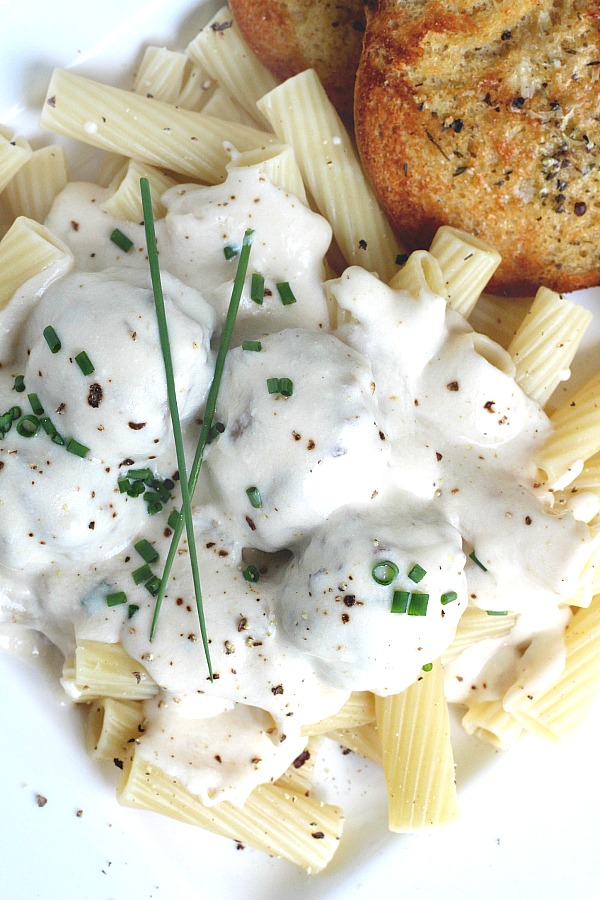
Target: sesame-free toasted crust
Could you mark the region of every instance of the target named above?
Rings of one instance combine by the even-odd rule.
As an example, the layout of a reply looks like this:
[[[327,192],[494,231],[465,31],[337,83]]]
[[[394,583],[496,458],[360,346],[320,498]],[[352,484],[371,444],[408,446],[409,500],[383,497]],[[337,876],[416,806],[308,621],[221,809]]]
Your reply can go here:
[[[341,3],[328,0],[231,0],[230,6],[246,41],[261,61],[280,81],[309,68],[315,69],[338,112],[348,121],[352,118],[354,82],[360,54],[365,21],[364,3],[360,0]]]
[[[384,0],[368,4],[366,35],[356,84],[355,105],[356,135],[365,170],[402,241],[412,248],[426,248],[440,224],[454,225],[487,240],[501,252],[503,260],[491,287],[513,295],[530,291],[543,283],[561,292],[600,284],[600,0],[450,0]]]

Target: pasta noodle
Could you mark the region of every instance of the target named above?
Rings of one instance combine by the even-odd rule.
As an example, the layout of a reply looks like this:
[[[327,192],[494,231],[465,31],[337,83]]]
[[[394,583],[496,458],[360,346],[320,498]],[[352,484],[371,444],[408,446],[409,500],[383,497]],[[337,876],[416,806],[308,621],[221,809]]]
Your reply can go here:
[[[448,299],[448,305],[456,311],[468,318],[481,293],[500,263],[501,259],[500,254],[484,241],[450,226],[442,226],[437,231],[429,251],[438,261],[442,270]]]
[[[55,263],[68,260],[71,256],[68,248],[60,241],[55,238],[47,228],[35,221],[24,216],[19,216],[12,225],[0,242],[0,269],[2,273],[2,280],[0,284],[0,309],[8,302],[19,287],[35,275],[49,268]]]

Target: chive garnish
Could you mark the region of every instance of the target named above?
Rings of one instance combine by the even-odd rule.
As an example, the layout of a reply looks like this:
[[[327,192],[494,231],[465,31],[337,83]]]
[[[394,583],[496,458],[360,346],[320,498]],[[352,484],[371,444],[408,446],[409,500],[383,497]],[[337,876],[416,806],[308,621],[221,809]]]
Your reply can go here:
[[[153,640],[160,610],[170,572],[180,541],[185,520],[196,599],[196,603],[203,644],[211,681],[213,677],[201,596],[195,543],[193,539],[193,525],[191,513],[191,501],[201,469],[208,434],[213,421],[219,389],[226,357],[229,347],[244,283],[254,232],[248,229],[244,235],[230,302],[223,329],[213,377],[207,399],[205,413],[197,446],[188,481],[180,431],[180,449],[176,442],[182,497],[182,511],[174,528],[171,543],[157,594],[149,640]],[[148,180],[143,177],[140,182],[145,223],[148,254],[157,310],[161,307],[164,316],[156,242],[153,213]],[[173,387],[172,393],[175,404],[174,427],[177,416],[176,394]],[[167,340],[166,347],[168,356],[168,344]]]
[[[123,591],[119,591],[107,595],[106,600],[107,606],[111,607],[124,604],[127,602],[127,594]]]
[[[425,576],[427,574],[425,569],[418,564],[414,564],[408,574],[408,578],[415,583],[419,583]]]
[[[28,393],[28,399],[33,413],[38,416],[42,415],[44,413],[44,409],[36,393]]]
[[[142,566],[136,569],[131,573],[134,581],[136,585],[138,585],[152,577],[153,573],[149,565],[147,563]]]
[[[469,554],[469,558],[480,568],[485,572],[489,571],[477,557],[474,550]]]
[[[170,514],[167,521],[168,526],[174,530],[179,527],[181,519],[181,515],[178,510],[173,510]]]
[[[429,596],[428,594],[419,592],[411,592],[403,590],[396,590],[393,595],[391,613],[406,613],[413,616],[425,616],[427,611]]]
[[[410,598],[410,592],[401,590],[395,590],[393,596],[391,610],[392,613],[407,613],[408,605]]]
[[[52,438],[58,432],[52,421],[48,416],[42,416],[40,419],[40,423],[45,432]]]
[[[259,581],[260,575],[259,571],[257,567],[251,564],[249,564],[243,571],[243,576],[246,581],[255,583]]]
[[[125,477],[118,479],[117,483],[120,494],[121,493],[129,492],[130,484],[129,480]]]
[[[508,614],[508,610],[502,610],[498,611],[494,610],[487,610],[486,613],[490,616],[507,616]]]
[[[248,351],[260,352],[262,349],[262,343],[257,340],[244,340],[241,345],[243,350]]]
[[[65,439],[59,432],[55,432],[52,436],[52,442],[60,446],[64,446],[65,444]]]
[[[296,298],[290,286],[289,282],[278,282],[276,285],[281,301],[283,305],[290,305],[297,302]]]
[[[156,597],[160,589],[161,582],[159,577],[154,574],[151,578],[146,581],[144,585],[149,592],[152,596]]]
[[[448,591],[441,595],[440,601],[442,605],[446,605],[451,602],[453,602],[458,598],[457,592],[453,591]]]
[[[427,672],[428,672],[432,671],[433,667],[433,665],[432,663],[428,663],[422,666],[422,671]]]
[[[25,383],[23,375],[16,375],[14,383],[14,390],[19,393],[24,392],[25,388]]]
[[[148,468],[141,468],[139,469],[129,469],[127,472],[127,478],[133,481],[139,480],[142,481],[149,478],[153,477],[152,471]]]
[[[257,508],[257,509],[262,507],[262,498],[259,489],[255,486],[251,486],[246,489],[246,493],[251,504],[253,508]]]
[[[94,367],[90,360],[88,354],[84,351],[82,351],[75,356],[75,360],[78,365],[84,376],[87,376],[94,372]]]
[[[146,563],[151,563],[159,559],[159,554],[149,541],[145,539],[141,539],[134,543],[134,548]]]
[[[225,259],[229,261],[230,260],[238,255],[240,251],[239,248],[229,245],[224,247],[223,251]]]
[[[34,415],[27,415],[19,420],[16,427],[18,434],[23,437],[30,438],[34,436],[38,431],[40,427],[40,420]]]
[[[379,585],[388,585],[392,583],[397,576],[399,572],[398,566],[393,562],[389,560],[382,560],[374,565],[372,569],[372,577]]]
[[[110,240],[118,246],[122,250],[125,252],[129,252],[133,246],[133,241],[123,233],[120,229],[117,228],[113,230],[110,236]]]
[[[251,277],[251,283],[250,296],[253,301],[259,305],[263,303],[265,286],[265,279],[260,273],[253,273]]]
[[[131,619],[139,610],[139,605],[133,604],[129,604],[128,609],[128,619]]]
[[[55,330],[52,325],[48,325],[43,330],[43,335],[51,352],[54,354],[61,350],[61,343]]]
[[[83,458],[89,453],[89,448],[73,438],[71,438],[66,445],[66,450],[71,453],[80,457]]]
[[[218,422],[211,425],[207,439],[207,443],[212,443],[220,434],[224,433],[225,429],[225,424]]]
[[[292,396],[293,392],[293,384],[292,380],[286,377],[279,378],[279,391],[282,396],[287,397]]]
[[[280,379],[275,377],[271,377],[267,379],[267,385],[268,393],[271,394],[279,393],[280,387]]]

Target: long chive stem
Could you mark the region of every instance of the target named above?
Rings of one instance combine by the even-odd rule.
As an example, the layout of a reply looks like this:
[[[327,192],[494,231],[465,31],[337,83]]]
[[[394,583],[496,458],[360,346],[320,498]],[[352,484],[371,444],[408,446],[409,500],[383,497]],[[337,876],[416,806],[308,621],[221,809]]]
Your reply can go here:
[[[148,179],[142,176],[140,183],[148,256],[157,318],[167,386],[167,392],[180,478],[183,518],[185,522],[197,610],[205,655],[211,681],[213,676],[204,617],[191,506],[191,498],[188,480],[181,424],[178,409],[173,367],[161,280],[151,195]],[[168,573],[164,572],[161,584],[164,593]]]
[[[204,416],[195,454],[189,474],[188,484],[192,498],[196,487],[203,461],[205,449],[213,422],[225,361],[229,348],[246,276],[251,248],[254,238],[254,231],[248,229],[244,236],[230,301],[221,336],[213,377],[208,394]],[[169,574],[176,555],[183,528],[182,514],[172,513],[169,519],[169,525],[174,529],[163,572],[160,589],[156,598],[154,613],[150,633],[150,640],[153,640]]]

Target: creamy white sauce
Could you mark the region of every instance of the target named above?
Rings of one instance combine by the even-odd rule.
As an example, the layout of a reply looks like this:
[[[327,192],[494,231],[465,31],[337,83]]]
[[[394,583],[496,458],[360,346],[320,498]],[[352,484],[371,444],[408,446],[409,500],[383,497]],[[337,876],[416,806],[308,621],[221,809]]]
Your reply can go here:
[[[241,804],[256,784],[277,778],[306,745],[300,729],[338,710],[352,690],[400,692],[449,646],[466,605],[519,613],[521,625],[510,638],[454,661],[451,676],[486,679],[488,697],[520,679],[525,688],[547,676],[546,649],[560,666],[564,611],[596,537],[569,512],[551,513],[548,495],[534,487],[533,453],[549,433],[548,419],[515,385],[509,357],[429,293],[417,298],[393,290],[358,267],[326,286],[348,320],[335,331],[329,327],[322,261],[332,233],[327,223],[251,169],[234,169],[223,186],[174,188],[163,198],[169,213],[156,227],[187,458],[191,461],[236,264],[223,250],[239,246],[246,227],[256,232],[232,350],[227,360],[216,416],[226,430],[209,446],[193,509],[214,682],[207,677],[185,542],[176,557],[154,642],[148,640],[155,598],[131,574],[142,562],[132,543],[144,536],[160,553],[159,574],[169,546],[168,514],[180,504],[164,377],[141,225],[116,221],[101,208],[107,191],[87,184],[69,185],[56,201],[47,223],[73,254],[59,271],[27,284],[0,315],[0,413],[17,404],[28,414],[27,393],[34,392],[59,431],[90,447],[81,460],[41,432],[27,440],[11,429],[0,443],[0,602],[3,618],[43,631],[70,657],[77,639],[121,642],[161,686],[157,700],[148,701],[140,751],[210,804],[225,799]],[[173,480],[173,497],[158,514],[149,517],[144,500],[118,490],[129,469],[148,466],[156,478]],[[424,615],[390,612],[395,591],[429,596]],[[263,274],[267,290],[262,305],[250,299],[250,272]],[[399,570],[389,584],[377,584],[372,569],[388,560]],[[106,596],[121,589],[139,610],[129,619],[128,605],[107,607]],[[117,226],[135,242],[127,255],[108,239]],[[292,396],[267,391],[269,378],[291,378]],[[53,324],[64,346],[52,355],[41,332]],[[73,360],[84,349],[96,369],[85,377]],[[282,305],[276,284],[289,281],[297,302]],[[262,570],[256,584],[243,578],[249,560]],[[261,352],[241,348],[243,339],[261,340]],[[14,377],[25,375],[26,393],[15,394]],[[262,505],[253,507],[246,490],[256,486]],[[420,580],[408,576],[416,564],[426,571]],[[468,558],[472,550],[487,571]],[[452,686],[449,699],[464,700]]]

